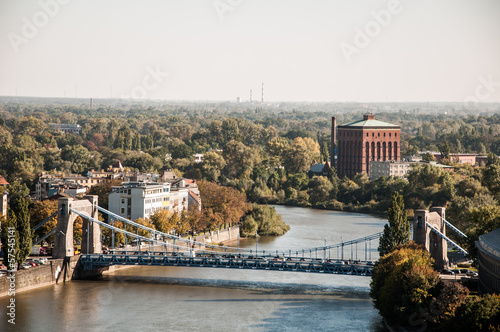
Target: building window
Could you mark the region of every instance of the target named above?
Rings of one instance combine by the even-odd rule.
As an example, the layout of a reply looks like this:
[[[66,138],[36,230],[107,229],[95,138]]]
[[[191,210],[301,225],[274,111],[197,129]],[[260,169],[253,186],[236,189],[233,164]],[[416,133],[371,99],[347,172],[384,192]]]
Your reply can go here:
[[[121,208],[121,214],[124,214],[125,213],[125,209],[123,208]]]

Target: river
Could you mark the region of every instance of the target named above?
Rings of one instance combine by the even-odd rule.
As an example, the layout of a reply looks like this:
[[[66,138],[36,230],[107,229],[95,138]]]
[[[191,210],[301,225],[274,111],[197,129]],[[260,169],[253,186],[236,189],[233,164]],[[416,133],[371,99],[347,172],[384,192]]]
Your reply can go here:
[[[311,273],[178,267],[132,267],[118,271],[99,280],[74,281],[23,292],[16,294],[16,326],[7,323],[6,308],[10,297],[0,298],[0,331],[342,331],[383,331],[381,319],[368,296],[370,277],[316,274]],[[277,211],[291,228],[283,237],[260,237],[257,243],[258,249],[277,250],[323,246],[325,239],[330,244],[351,240],[382,231],[385,220],[367,215],[291,207],[276,206]],[[239,244],[241,248],[255,248],[255,239],[242,239]],[[378,258],[375,244],[369,254],[373,260]],[[359,259],[364,259],[364,248],[359,248]],[[350,251],[344,253],[346,260],[352,255]]]

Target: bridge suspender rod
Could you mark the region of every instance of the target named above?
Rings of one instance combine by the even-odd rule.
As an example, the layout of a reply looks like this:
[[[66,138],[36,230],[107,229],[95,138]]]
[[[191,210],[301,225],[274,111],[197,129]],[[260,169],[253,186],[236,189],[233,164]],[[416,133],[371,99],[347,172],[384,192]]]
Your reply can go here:
[[[207,246],[205,242],[192,241],[179,237],[169,234],[161,232],[143,225],[137,223],[125,218],[118,215],[103,208],[99,206],[95,206],[98,210],[111,216],[112,217],[134,226],[152,233],[160,235],[167,238],[186,243],[192,245],[196,245]],[[209,245],[213,248],[228,249],[238,249],[233,247],[227,247],[215,245]],[[249,249],[240,249],[243,251],[249,252]]]
[[[466,255],[468,254],[466,250],[465,250],[459,246],[454,242],[443,234],[438,230],[427,222],[426,221],[426,225],[432,229],[432,231],[439,235],[442,238],[448,242],[454,247]]]
[[[467,238],[467,236],[454,226],[449,222],[443,218],[442,219],[446,225],[452,229],[454,231],[461,236],[465,238]]]
[[[32,228],[32,231],[35,231],[46,223],[52,219],[57,215],[59,211],[55,211],[54,213],[38,224]]]
[[[230,250],[238,251],[238,247],[230,247],[214,245],[209,245],[203,242],[193,241],[185,239],[169,234],[158,231],[143,225],[137,223],[125,218],[120,216],[101,207],[96,205],[96,208],[100,211],[109,215],[112,217],[134,226],[152,233],[155,234],[161,235],[167,238],[172,239],[191,245],[198,245],[206,247],[209,247],[213,249]],[[341,243],[328,246],[314,247],[315,248],[303,249],[306,251],[308,250],[313,251],[330,249],[339,247],[344,246],[356,244],[360,242],[367,241],[379,238],[384,232],[380,232],[365,237]],[[245,249],[239,248],[239,252],[251,252],[251,249]],[[111,229],[108,224],[99,221],[98,223],[103,226]],[[115,231],[122,231],[118,228],[115,228]],[[80,215],[78,211],[72,210],[76,213]],[[183,247],[175,245],[175,247],[183,248]],[[152,239],[145,238],[149,241]],[[279,250],[282,251],[288,251],[286,250]],[[87,215],[85,218],[89,218]],[[134,234],[134,237],[138,236]]]
[[[50,232],[46,234],[35,242],[34,244],[33,242],[33,246],[35,246],[39,244],[48,237],[53,234],[57,231],[57,227],[56,227],[50,231]]]
[[[368,241],[379,238],[383,233],[384,232],[380,232],[375,234],[374,234],[361,238],[340,243],[324,247],[325,246],[306,249],[307,250],[319,250],[335,248],[350,245],[356,244],[364,241]]]
[[[71,212],[75,213],[83,218],[91,221],[109,229],[114,230],[123,234],[142,240],[159,244],[164,244],[164,242],[159,241],[155,240],[129,232],[108,224],[95,219],[85,214],[71,208],[70,209]],[[181,247],[179,248],[183,248],[185,247]]]

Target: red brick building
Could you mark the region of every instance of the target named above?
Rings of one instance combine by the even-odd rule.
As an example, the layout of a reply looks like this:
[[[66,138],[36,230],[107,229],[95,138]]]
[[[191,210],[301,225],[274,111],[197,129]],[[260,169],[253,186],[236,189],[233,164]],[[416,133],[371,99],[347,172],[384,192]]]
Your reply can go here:
[[[365,173],[369,174],[370,161],[388,161],[392,160],[396,161],[400,161],[400,126],[376,120],[374,114],[365,114],[361,120],[342,125],[336,127],[336,119],[332,117],[332,144],[333,158],[332,163],[337,167],[337,173],[340,178],[346,176],[350,178],[359,173]]]

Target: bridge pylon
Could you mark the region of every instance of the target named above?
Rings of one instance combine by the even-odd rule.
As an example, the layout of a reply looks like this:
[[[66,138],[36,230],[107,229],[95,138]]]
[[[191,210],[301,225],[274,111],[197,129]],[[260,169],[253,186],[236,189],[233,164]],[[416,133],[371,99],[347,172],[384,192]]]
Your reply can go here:
[[[55,245],[53,251],[53,258],[62,258],[74,256],[73,232],[74,228],[74,222],[78,215],[70,211],[70,208],[77,210],[93,218],[98,219],[98,211],[96,207],[98,201],[98,197],[93,195],[86,195],[83,200],[76,200],[73,198],[60,198],[58,201],[59,214],[58,215],[57,229],[55,235]],[[94,223],[87,220],[83,220],[82,231],[82,246],[81,244],[82,253],[89,254],[94,253],[98,253],[102,252],[101,233],[99,226]]]
[[[433,231],[428,225],[428,223],[444,235],[446,234],[445,224],[443,220],[445,217],[445,207],[432,207],[430,211],[424,210],[414,210],[413,233],[413,240],[417,243],[423,245],[430,253],[435,262],[434,266],[438,271],[449,267],[449,261],[447,255],[447,242]]]

